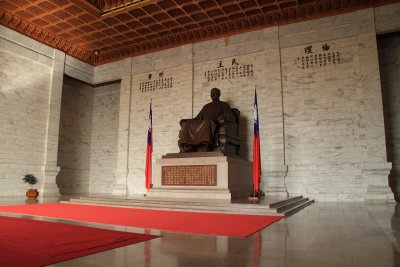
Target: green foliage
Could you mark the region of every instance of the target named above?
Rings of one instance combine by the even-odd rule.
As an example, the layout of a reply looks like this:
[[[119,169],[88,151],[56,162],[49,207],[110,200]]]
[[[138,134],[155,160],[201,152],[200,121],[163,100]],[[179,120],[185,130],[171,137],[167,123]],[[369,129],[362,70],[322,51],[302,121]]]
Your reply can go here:
[[[23,178],[22,178],[24,182],[30,184],[30,185],[34,185],[38,183],[38,179],[32,174],[26,174],[26,176],[25,174]]]

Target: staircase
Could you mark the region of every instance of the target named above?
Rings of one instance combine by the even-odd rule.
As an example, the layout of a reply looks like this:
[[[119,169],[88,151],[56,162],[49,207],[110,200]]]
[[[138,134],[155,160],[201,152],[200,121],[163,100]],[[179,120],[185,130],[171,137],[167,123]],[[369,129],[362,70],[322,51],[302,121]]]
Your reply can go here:
[[[223,213],[238,214],[269,215],[276,215],[289,216],[309,205],[315,201],[300,196],[281,199],[272,199],[266,198],[255,202],[245,199],[232,201],[231,203],[218,201],[213,202],[209,201],[165,199],[157,199],[153,198],[149,199],[145,197],[129,199],[96,197],[86,197],[72,198],[68,201],[61,201],[61,203],[80,204],[110,206],[130,208],[155,209],[160,210],[188,211],[195,212]]]

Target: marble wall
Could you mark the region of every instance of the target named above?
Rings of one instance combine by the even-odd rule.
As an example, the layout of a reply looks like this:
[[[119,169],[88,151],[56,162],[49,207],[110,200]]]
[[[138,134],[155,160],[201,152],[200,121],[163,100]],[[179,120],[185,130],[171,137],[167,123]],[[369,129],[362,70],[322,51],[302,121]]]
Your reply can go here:
[[[23,183],[22,178],[24,174],[31,173],[36,175],[40,182],[39,188],[43,184],[44,176],[43,166],[45,159],[46,133],[49,96],[52,72],[50,67],[0,48],[0,160],[0,196],[19,195],[24,195],[29,185]]]
[[[285,120],[285,152],[289,170],[286,182],[290,193],[312,195],[317,199],[334,200],[357,200],[364,199],[367,192],[370,198],[387,197],[372,189],[370,183],[377,187],[386,187],[385,180],[391,167],[386,163],[384,130],[379,82],[378,62],[373,15],[372,10],[364,10],[341,16],[321,19],[320,24],[309,22],[299,23],[296,29],[291,25],[282,28],[281,34],[284,40],[289,36],[288,47],[282,48],[283,97]],[[371,177],[369,172],[372,169],[382,177]],[[335,39],[326,38],[331,31],[336,33]]]
[[[94,194],[110,194],[114,185],[115,177],[115,172],[117,164],[118,121],[119,113],[119,102],[120,84],[114,84],[94,88],[93,96],[93,100],[91,136],[90,162],[89,187],[89,193]]]
[[[31,165],[28,161],[25,167],[16,165],[15,169],[21,172],[32,172],[39,173],[38,169],[42,170],[38,176],[40,183],[36,186],[41,195],[53,196],[55,197],[59,196],[59,191],[55,181],[59,170],[57,162],[59,119],[61,100],[62,83],[65,63],[65,53],[44,45],[21,34],[0,25],[0,46],[2,50],[7,52],[2,59],[0,66],[0,70],[3,74],[4,82],[0,90],[6,92],[6,88],[11,87],[13,92],[22,92],[27,91],[26,95],[29,99],[24,99],[25,92],[18,95],[17,101],[10,99],[5,106],[18,107],[23,103],[38,100],[40,103],[40,108],[36,108],[31,114],[26,114],[25,110],[21,108],[17,109],[12,113],[2,113],[3,117],[10,121],[17,120],[27,120],[27,125],[38,124],[42,133],[26,138],[35,145],[39,140],[43,141],[42,146],[33,148],[35,160],[41,160],[40,165]],[[20,186],[19,179],[3,185],[5,190],[1,190],[1,195],[23,195],[25,191],[19,190],[11,190],[11,188]],[[16,142],[3,154],[11,159],[15,156],[13,151],[20,149],[24,142],[20,143]],[[8,173],[12,168],[7,165],[3,168],[0,168],[0,173]],[[6,133],[1,137],[7,140],[14,138],[14,135],[10,135]],[[24,146],[25,154],[29,155],[28,146]],[[26,89],[30,86],[38,89],[30,91]],[[25,158],[19,154],[21,159]],[[34,95],[30,96],[33,91]]]
[[[94,89],[92,87],[85,85],[78,81],[70,79],[65,75],[62,93],[62,99],[60,121],[60,129],[58,149],[58,159],[57,164],[60,168],[60,172],[57,177],[57,184],[60,189],[60,193],[65,194],[80,194],[89,193],[90,183],[90,174],[92,134],[93,102]]]
[[[112,188],[115,178],[117,138],[119,102],[119,84],[107,85],[94,88],[72,79],[65,76],[64,82],[60,123],[60,133],[58,155],[58,166],[60,166],[60,172],[56,180],[62,194],[108,194]]]

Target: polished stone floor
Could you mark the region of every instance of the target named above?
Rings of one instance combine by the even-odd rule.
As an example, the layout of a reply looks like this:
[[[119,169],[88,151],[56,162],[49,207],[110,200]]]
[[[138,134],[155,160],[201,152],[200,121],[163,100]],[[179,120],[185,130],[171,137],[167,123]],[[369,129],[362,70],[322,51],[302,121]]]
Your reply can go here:
[[[392,203],[377,203],[371,204],[348,202],[317,202],[302,210],[246,238],[201,235],[123,227],[99,225],[88,223],[73,223],[75,224],[142,233],[161,234],[160,238],[99,253],[56,264],[51,266],[75,266],[79,267],[100,266],[120,266],[149,267],[153,266],[168,267],[176,266],[183,267],[197,267],[230,266],[234,267],[295,266],[358,266],[362,267],[373,266],[379,267],[386,266],[400,266],[400,204]],[[24,200],[0,199],[0,205],[21,204]],[[41,200],[41,202],[51,202],[55,200]]]

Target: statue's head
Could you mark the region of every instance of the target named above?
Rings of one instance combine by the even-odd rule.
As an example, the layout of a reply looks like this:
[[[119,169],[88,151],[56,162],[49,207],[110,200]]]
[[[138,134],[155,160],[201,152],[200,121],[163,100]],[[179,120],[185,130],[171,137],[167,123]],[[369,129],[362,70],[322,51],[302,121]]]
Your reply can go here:
[[[211,91],[210,95],[212,100],[214,101],[219,100],[219,98],[221,94],[220,90],[217,88],[212,88]]]

